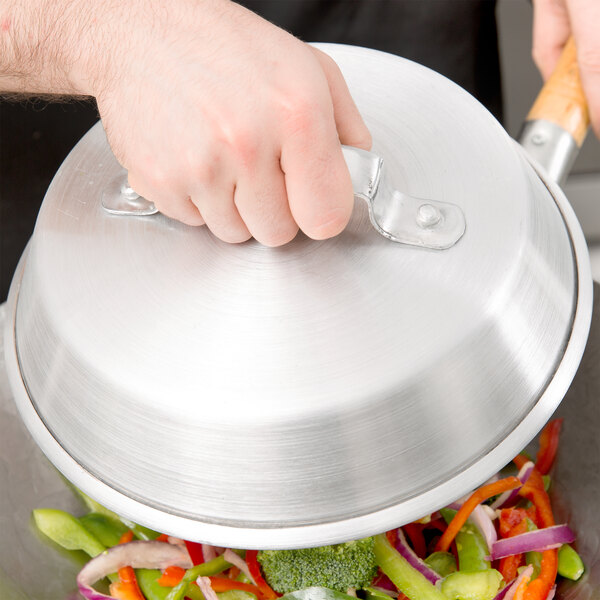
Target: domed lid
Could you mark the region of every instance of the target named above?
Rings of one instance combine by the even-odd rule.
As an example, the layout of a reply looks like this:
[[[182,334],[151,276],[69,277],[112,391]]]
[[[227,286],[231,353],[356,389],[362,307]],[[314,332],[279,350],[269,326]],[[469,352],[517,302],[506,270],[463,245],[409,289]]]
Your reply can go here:
[[[16,348],[23,391],[17,400],[31,432],[52,460],[75,484],[117,512],[178,536],[230,546],[267,548],[319,545],[370,534],[411,520],[458,497],[493,473],[533,436],[558,404],[575,370],[584,342],[569,350],[581,289],[574,246],[584,243],[568,205],[560,207],[514,143],[490,114],[462,89],[436,73],[399,57],[361,48],[324,45],[341,68],[374,139],[374,153],[384,159],[385,187],[368,190],[369,177],[354,172],[355,184],[366,185],[373,217],[392,238],[399,229],[427,232],[406,244],[394,243],[372,228],[368,205],[358,197],[348,229],[332,240],[314,241],[301,234],[285,247],[269,248],[252,241],[238,245],[223,244],[205,228],[188,227],[162,216],[119,216],[102,209],[102,195],[123,175],[98,124],[75,147],[54,179],[41,210],[25,266],[16,309]],[[430,232],[447,225],[454,233],[441,245]],[[380,168],[370,155],[357,158],[367,170]],[[395,213],[380,207],[397,190]]]

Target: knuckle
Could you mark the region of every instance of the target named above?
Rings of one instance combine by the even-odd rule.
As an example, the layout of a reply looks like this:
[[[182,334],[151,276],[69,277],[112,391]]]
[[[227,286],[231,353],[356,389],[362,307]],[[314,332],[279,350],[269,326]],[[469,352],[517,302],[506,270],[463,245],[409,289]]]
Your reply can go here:
[[[246,123],[242,124],[238,122],[222,128],[217,135],[217,144],[223,146],[226,153],[244,170],[252,169],[258,161],[261,135],[253,126]]]
[[[299,133],[304,133],[317,129],[323,120],[322,109],[318,101],[303,94],[295,94],[280,102],[281,120],[285,132],[289,135],[295,135]]]

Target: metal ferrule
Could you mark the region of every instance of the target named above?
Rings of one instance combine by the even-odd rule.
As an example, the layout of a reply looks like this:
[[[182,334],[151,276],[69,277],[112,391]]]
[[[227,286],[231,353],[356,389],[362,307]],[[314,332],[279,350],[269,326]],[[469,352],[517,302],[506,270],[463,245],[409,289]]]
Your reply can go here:
[[[539,119],[526,122],[518,138],[519,142],[531,157],[544,168],[552,180],[556,181],[560,186],[564,183],[579,151],[576,141],[571,134],[558,125],[549,121]]]

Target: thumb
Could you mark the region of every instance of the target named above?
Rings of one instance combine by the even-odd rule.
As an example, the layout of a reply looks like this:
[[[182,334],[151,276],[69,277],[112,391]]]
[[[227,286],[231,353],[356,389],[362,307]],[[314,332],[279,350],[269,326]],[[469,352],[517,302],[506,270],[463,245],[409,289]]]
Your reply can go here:
[[[549,78],[555,67],[562,51],[571,33],[570,21],[565,0],[533,0],[534,9],[533,24],[533,39],[532,56],[545,81]]]
[[[339,138],[342,144],[370,150],[372,143],[371,135],[362,118],[351,96],[348,88],[340,69],[332,58],[323,52],[311,46],[310,48],[318,60],[327,80],[333,105],[335,122]]]

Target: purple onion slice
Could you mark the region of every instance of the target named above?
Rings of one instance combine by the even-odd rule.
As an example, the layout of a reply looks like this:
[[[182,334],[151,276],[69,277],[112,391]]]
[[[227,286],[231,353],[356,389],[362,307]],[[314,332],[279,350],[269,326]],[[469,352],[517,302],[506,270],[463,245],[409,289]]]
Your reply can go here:
[[[427,578],[431,583],[435,584],[441,577],[422,560],[415,554],[408,544],[402,530],[398,528],[398,535],[395,546],[397,551],[406,559],[409,564]]]
[[[563,524],[524,533],[513,537],[499,540],[492,546],[490,556],[491,560],[496,560],[508,556],[533,551],[543,552],[544,551],[557,548],[566,543],[572,543],[575,539],[575,535],[568,525]]]
[[[162,570],[172,565],[187,569],[193,566],[186,549],[179,546],[167,543],[154,541],[134,541],[110,548],[89,561],[78,574],[77,583],[80,593],[88,600],[109,600],[114,598],[98,592],[92,588],[93,584],[108,575],[117,572],[121,567],[130,566],[135,568],[158,569]]]

